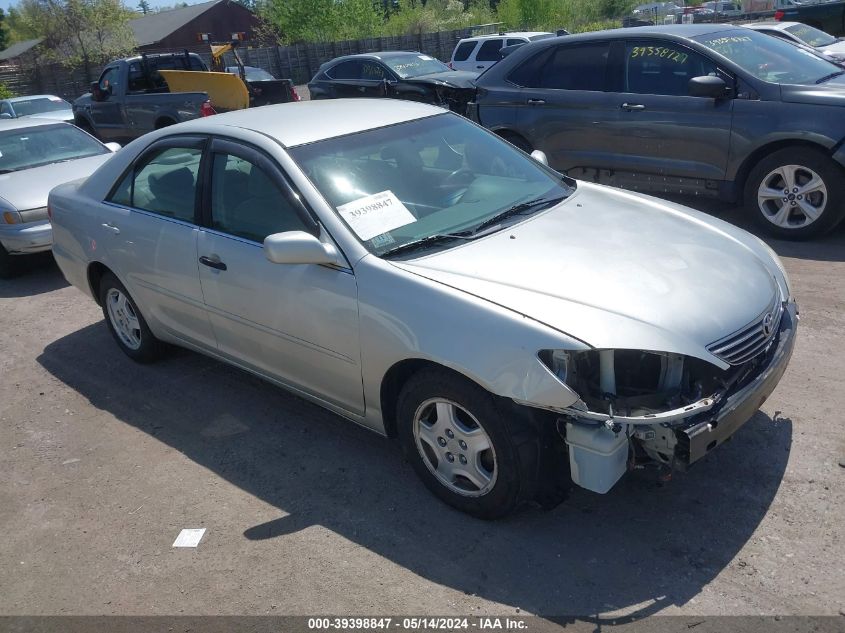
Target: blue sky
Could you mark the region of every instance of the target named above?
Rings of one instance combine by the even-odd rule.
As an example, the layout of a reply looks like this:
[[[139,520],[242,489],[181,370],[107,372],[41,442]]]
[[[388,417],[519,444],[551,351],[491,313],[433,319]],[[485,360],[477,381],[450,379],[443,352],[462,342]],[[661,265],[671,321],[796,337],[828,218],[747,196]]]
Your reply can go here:
[[[164,6],[173,6],[178,0],[148,0],[149,4],[152,8]],[[0,0],[0,6],[5,10],[11,6],[18,3],[13,0]],[[137,0],[124,0],[124,3],[130,8],[137,8]],[[207,0],[185,0],[190,5]]]

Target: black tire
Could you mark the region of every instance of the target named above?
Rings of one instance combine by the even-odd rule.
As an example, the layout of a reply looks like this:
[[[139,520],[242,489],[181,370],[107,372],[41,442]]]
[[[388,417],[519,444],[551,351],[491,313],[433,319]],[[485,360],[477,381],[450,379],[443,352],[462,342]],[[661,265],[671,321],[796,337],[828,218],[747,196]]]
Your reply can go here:
[[[804,147],[793,147],[777,151],[766,157],[753,167],[746,182],[744,195],[746,208],[757,226],[763,231],[774,237],[795,240],[811,239],[829,232],[839,224],[845,216],[845,189],[841,184],[845,176],[845,171],[822,151]],[[799,197],[800,184],[787,194],[784,187],[785,202],[781,199],[764,201],[762,205],[758,203],[758,192],[765,183],[772,189],[786,185],[783,178],[773,174],[779,167],[799,166],[795,177],[806,184],[812,171],[825,183],[826,195],[819,191],[808,195],[804,202],[822,210],[815,220],[807,222],[808,216],[801,210]],[[792,207],[786,220],[787,226],[782,226],[767,218],[774,218],[785,203]]]
[[[504,131],[498,134],[499,136],[527,154],[531,154],[534,149],[526,139],[520,135],[513,132]]]
[[[398,435],[404,452],[417,474],[433,494],[452,507],[482,519],[496,519],[510,514],[525,501],[530,499],[537,473],[537,435],[528,425],[522,424],[517,417],[506,416],[496,398],[477,385],[450,372],[425,368],[410,378],[400,392],[397,408]],[[487,435],[491,444],[495,462],[495,478],[491,478],[492,486],[486,493],[470,497],[455,491],[440,480],[427,465],[432,463],[431,452],[427,458],[422,447],[418,449],[415,432],[415,417],[424,404],[433,399],[441,399],[455,404],[470,414]],[[448,442],[442,450],[461,451],[457,444],[460,434],[447,441],[444,434],[444,441]]]
[[[77,127],[95,138],[99,138],[89,122],[84,119],[77,119],[74,123]]]
[[[9,254],[4,247],[0,243],[0,279],[8,279],[14,277],[19,273],[20,269],[18,262],[16,261],[18,258]]]
[[[111,273],[105,273],[100,282],[99,297],[106,323],[113,337],[123,352],[138,363],[150,363],[160,358],[165,349],[165,345],[153,335],[140,311],[131,296],[121,282]],[[138,320],[138,338],[140,342],[137,348],[134,348],[127,343],[119,332],[111,316],[108,304],[112,290],[116,291],[126,298],[126,302],[131,310],[131,314]]]
[[[168,118],[158,120],[155,124],[155,129],[157,130],[174,125],[177,122],[172,119]]]

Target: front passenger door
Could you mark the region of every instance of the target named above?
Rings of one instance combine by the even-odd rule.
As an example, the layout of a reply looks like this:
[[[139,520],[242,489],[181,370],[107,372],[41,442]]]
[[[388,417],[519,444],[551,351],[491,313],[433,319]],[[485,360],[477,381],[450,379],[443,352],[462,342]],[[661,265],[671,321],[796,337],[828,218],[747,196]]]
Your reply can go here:
[[[209,173],[210,181],[203,204],[205,228],[200,231],[197,250],[203,294],[220,352],[236,362],[354,414],[364,414],[359,348],[357,285],[352,270],[322,265],[273,264],[264,256],[263,239],[278,232],[310,230],[302,215],[308,213],[273,160],[257,150],[232,141],[217,139],[213,141]]]
[[[709,75],[722,77],[731,89],[735,80],[709,59],[695,51],[670,41],[650,40],[625,42],[620,77],[621,91],[614,95],[620,118],[616,130],[617,161],[607,166],[617,169],[616,181],[609,183],[632,189],[700,193],[708,189],[715,191],[725,176],[730,145],[733,107],[732,92],[722,99],[689,96],[689,81],[694,77]]]

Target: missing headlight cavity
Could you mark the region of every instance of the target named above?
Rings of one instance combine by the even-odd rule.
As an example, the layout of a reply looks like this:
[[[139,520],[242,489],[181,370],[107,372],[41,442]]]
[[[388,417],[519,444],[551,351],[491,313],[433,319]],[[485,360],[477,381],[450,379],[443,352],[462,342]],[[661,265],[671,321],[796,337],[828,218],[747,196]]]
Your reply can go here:
[[[610,406],[616,415],[637,416],[679,408],[711,395],[726,385],[733,370],[724,371],[705,361],[676,354],[631,350],[600,351],[592,350],[571,355],[566,381],[581,397],[583,401],[591,411],[610,413]],[[606,364],[608,353],[612,353],[612,365],[615,378],[611,394],[607,390],[607,377],[602,381],[602,353]]]

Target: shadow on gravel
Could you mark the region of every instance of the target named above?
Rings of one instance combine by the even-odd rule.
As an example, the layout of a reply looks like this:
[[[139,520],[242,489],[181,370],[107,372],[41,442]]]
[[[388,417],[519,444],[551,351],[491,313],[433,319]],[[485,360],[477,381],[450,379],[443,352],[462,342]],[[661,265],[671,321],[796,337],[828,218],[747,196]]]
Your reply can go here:
[[[20,262],[16,262],[15,276],[7,279],[0,279],[0,298],[11,298],[32,296],[53,291],[68,286],[67,282],[55,262],[50,252],[41,254],[22,257]]]
[[[247,540],[271,539],[319,524],[432,582],[540,614],[597,614],[618,609],[632,610],[634,620],[671,605],[682,605],[695,596],[734,558],[764,518],[783,477],[792,441],[792,420],[778,415],[774,421],[759,411],[735,437],[686,474],[659,488],[651,473],[631,473],[605,497],[575,489],[569,500],[550,513],[529,509],[509,519],[491,523],[474,520],[439,503],[419,483],[395,444],[249,375],[196,354],[178,351],[157,365],[136,366],[116,348],[103,323],[84,328],[49,345],[37,360],[48,372],[121,421],[151,435],[231,483],[279,509],[279,518],[257,525],[244,515],[242,532]]]

